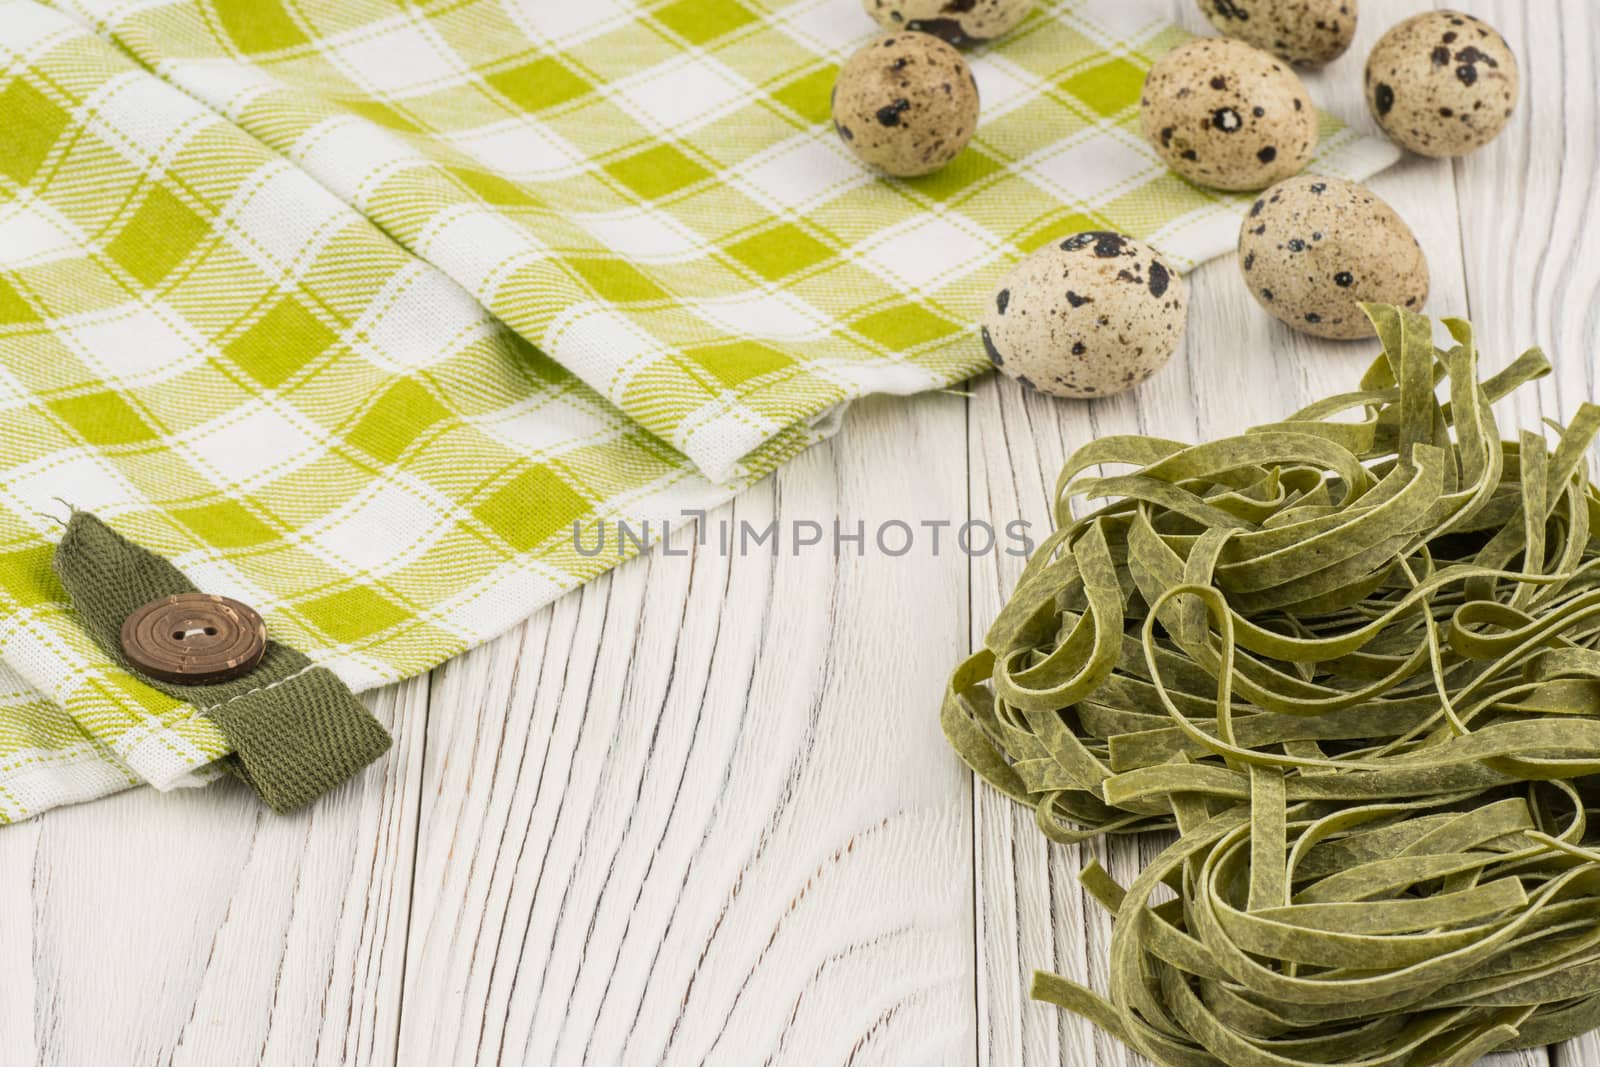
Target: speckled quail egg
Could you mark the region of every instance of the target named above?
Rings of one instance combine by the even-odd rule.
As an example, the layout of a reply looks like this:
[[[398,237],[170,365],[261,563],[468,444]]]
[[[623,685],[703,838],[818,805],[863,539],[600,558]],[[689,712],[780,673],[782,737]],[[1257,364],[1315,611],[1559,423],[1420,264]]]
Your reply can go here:
[[[1201,9],[1220,32],[1276,54],[1298,65],[1319,66],[1335,60],[1347,50],[1353,38],[1357,20],[1357,0],[1199,0]]]
[[[1366,96],[1372,115],[1392,140],[1416,153],[1432,157],[1461,156],[1494,140],[1511,116],[1517,100],[1519,79],[1516,57],[1498,31],[1472,16],[1444,9],[1418,15],[1396,25],[1381,38],[1369,56],[1365,76]]]
[[[1429,270],[1424,254],[1410,228],[1389,205],[1363,186],[1330,177],[1304,174],[1271,187],[1252,205],[1243,223],[1238,246],[1240,269],[1251,292],[1267,311],[1297,330],[1325,338],[1349,339],[1373,336],[1375,331],[1359,306],[1363,302],[1385,303],[1420,311],[1429,293]]]
[[[1096,398],[1117,394],[1140,383],[1164,366],[1180,342],[1186,324],[1187,294],[1185,282],[1159,254],[1138,240],[1110,232],[1086,232],[1043,246],[1007,274],[982,320],[981,338],[992,363],[1024,385],[1064,398]]]
[[[910,177],[935,172],[957,157],[975,131],[978,118],[978,91],[971,70],[959,52],[940,39],[924,33],[904,32],[879,36],[857,52],[841,69],[834,89],[832,111],[835,128],[847,146],[864,163],[895,176]]]
[[[1014,27],[1027,15],[1033,0],[862,0],[867,13],[887,30],[908,30],[932,34],[956,46],[994,39]]]
[[[1317,141],[1317,116],[1304,86],[1288,65],[1264,52],[1232,39],[1200,38],[1173,49],[1152,65],[1140,100],[1145,135],[1172,169],[1196,184],[1227,190],[1257,190],[1298,172],[1309,162]]]

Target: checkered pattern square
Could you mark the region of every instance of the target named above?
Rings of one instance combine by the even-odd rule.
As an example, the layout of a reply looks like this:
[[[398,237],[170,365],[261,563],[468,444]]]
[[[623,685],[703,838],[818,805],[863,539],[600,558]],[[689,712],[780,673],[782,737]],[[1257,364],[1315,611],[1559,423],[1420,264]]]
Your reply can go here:
[[[627,545],[584,556],[570,537],[574,523],[668,518],[719,502],[832,430],[842,404],[872,391],[906,393],[959,381],[986,366],[970,325],[999,272],[1046,239],[1087,227],[1145,235],[1185,266],[1222,250],[1241,202],[1172,180],[1137,137],[1137,89],[1149,62],[1183,36],[1124,0],[1056,0],[974,60],[985,120],[969,150],[945,172],[908,182],[872,178],[841,149],[828,124],[828,92],[841,61],[874,31],[854,0],[478,0],[400,5],[290,0],[0,0],[0,679],[0,822],[145,781],[164,788],[204,780],[227,745],[205,716],[122,673],[81,631],[48,564],[64,503],[91,509],[126,535],[173,560],[199,585],[262,609],[272,632],[361,688],[418,672],[496,633],[625,556]],[[1320,169],[1363,178],[1393,156],[1324,119]]]
[[[132,8],[119,0],[69,0],[144,62],[304,168],[646,429],[684,454],[713,482],[771,469],[768,442],[861,394],[861,382],[893,378],[935,388],[982,368],[970,325],[996,275],[1023,253],[1076,228],[1111,228],[1149,237],[1184,268],[1212,255],[1241,200],[1173,180],[1138,134],[1137,98],[1150,61],[1184,37],[1142,5],[1116,0],[1061,0],[1044,6],[998,44],[972,56],[985,114],[971,148],[944,173],[909,181],[876,181],[843,152],[827,124],[827,94],[840,62],[875,30],[853,0],[644,0],[562,5],[490,0],[389,9],[306,0],[214,0],[177,0]],[[1391,148],[1356,137],[1327,120],[1318,168],[1362,178],[1394,158]],[[725,345],[730,334],[784,351],[781,370],[726,366],[745,350]],[[273,87],[242,96],[218,65],[250,68]],[[567,312],[600,304],[601,315]]]

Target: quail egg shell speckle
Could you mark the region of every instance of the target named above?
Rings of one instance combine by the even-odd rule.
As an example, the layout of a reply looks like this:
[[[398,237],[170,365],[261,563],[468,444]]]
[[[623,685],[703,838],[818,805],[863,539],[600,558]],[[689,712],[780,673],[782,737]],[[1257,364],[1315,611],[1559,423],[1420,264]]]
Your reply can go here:
[[[1373,116],[1391,139],[1413,152],[1430,157],[1462,156],[1495,139],[1512,115],[1518,95],[1519,75],[1516,57],[1498,31],[1472,16],[1452,11],[1435,11],[1413,17],[1388,30],[1371,52],[1366,68],[1366,97]]]
[[[1363,186],[1329,177],[1302,175],[1270,188],[1252,205],[1242,226],[1238,249],[1240,269],[1251,292],[1267,311],[1297,330],[1325,338],[1348,339],[1374,336],[1375,330],[1359,306],[1363,302],[1386,303],[1417,311],[1425,304],[1430,286],[1427,261],[1410,228],[1390,206]]]
[[[1357,20],[1357,0],[1199,0],[1201,9],[1220,32],[1271,52],[1299,65],[1320,66],[1337,58],[1347,50],[1353,38]]]
[[[1229,39],[1201,38],[1172,49],[1151,67],[1141,99],[1141,113],[1146,137],[1173,170],[1197,184],[1224,190],[1257,190],[1300,171],[1311,159],[1318,137],[1316,112],[1302,82],[1285,63],[1247,44]]]
[[[1013,268],[1003,281],[983,318],[982,339],[992,363],[1026,386],[1064,398],[1096,398],[1116,394],[1139,384],[1165,365],[1182,338],[1187,316],[1187,284],[1152,248],[1132,238],[1110,232],[1088,232],[1046,245]]]
[[[835,85],[832,107],[834,125],[841,139],[862,162],[893,175],[907,177],[931,173],[945,166],[963,149],[975,131],[979,112],[977,85],[965,60],[952,46],[929,34],[905,32],[880,36],[859,50],[842,68]]]
[[[956,46],[995,39],[1017,25],[1031,9],[1033,0],[862,0],[867,13],[887,30],[909,30],[932,34]]]

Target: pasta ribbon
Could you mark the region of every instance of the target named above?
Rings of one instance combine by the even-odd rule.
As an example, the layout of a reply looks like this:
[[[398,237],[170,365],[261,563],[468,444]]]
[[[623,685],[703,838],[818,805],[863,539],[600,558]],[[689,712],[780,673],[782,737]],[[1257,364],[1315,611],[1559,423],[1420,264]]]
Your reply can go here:
[[[1600,789],[1600,505],[1584,460],[1600,426],[1600,407],[1585,403],[1567,425],[1503,441],[1491,405],[1551,370],[1537,349],[1482,380],[1470,324],[1446,319],[1452,347],[1436,348],[1431,320],[1390,306],[1367,307],[1385,349],[1353,391],[1313,403],[1278,423],[1198,446],[1134,435],[1098,439],[1069,458],[1056,487],[1056,528],[1036,552],[978,651],[954,671],[940,714],[948,740],[978,775],[1033,811],[1044,834],[1067,843],[1106,833],[1176,832],[1176,840],[1125,889],[1092,865],[1082,882],[1115,916],[1108,996],[1040,972],[1033,995],[1083,1015],[1162,1065],[1252,1067],[1465,1065],[1492,1051],[1558,1042],[1600,1024],[1600,854],[1585,835]]]

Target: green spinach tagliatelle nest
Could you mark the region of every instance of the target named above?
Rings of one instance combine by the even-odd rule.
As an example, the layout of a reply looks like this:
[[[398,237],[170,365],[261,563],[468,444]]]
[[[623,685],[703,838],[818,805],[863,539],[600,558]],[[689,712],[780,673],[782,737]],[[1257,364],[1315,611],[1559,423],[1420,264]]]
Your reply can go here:
[[[1452,348],[1436,349],[1431,321],[1392,307],[1369,307],[1385,350],[1355,391],[1314,403],[1284,421],[1201,446],[1132,435],[1100,439],[1072,456],[1057,485],[1057,529],[1036,553],[978,652],[955,670],[941,715],[949,741],[985,780],[1034,810],[1045,834],[1068,843],[1098,834],[1176,828],[1179,837],[1125,889],[1092,864],[1081,880],[1115,916],[1108,998],[1052,974],[1037,974],[1034,995],[1083,1014],[1159,1063],[1174,1065],[1464,1065],[1491,1051],[1556,1042],[1600,1025],[1600,850],[1590,849],[1587,820],[1600,802],[1600,493],[1587,477],[1586,453],[1600,425],[1600,408],[1585,404],[1551,447],[1541,432],[1502,442],[1490,404],[1550,370],[1537,350],[1480,382],[1470,325],[1449,320]],[[1068,504],[1083,497],[1111,501],[1075,520]],[[1132,466],[1131,473],[1090,476],[1098,465]]]

